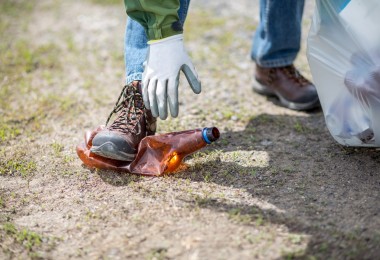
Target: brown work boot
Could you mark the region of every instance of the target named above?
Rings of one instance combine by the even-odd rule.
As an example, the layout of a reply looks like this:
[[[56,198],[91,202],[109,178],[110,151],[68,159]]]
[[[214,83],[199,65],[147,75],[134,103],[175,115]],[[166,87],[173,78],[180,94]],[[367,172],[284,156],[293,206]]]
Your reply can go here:
[[[274,68],[264,68],[256,65],[256,70],[253,87],[254,91],[260,94],[277,97],[282,105],[290,109],[297,110],[309,110],[320,106],[318,95],[315,86],[300,74],[298,70],[292,65]]]
[[[134,81],[124,87],[114,108],[107,120],[106,125],[107,127],[108,122],[113,114],[119,113],[114,122],[103,130],[96,134],[92,141],[91,152],[100,156],[107,158],[124,161],[132,161],[136,155],[138,146],[141,140],[148,135],[154,135],[156,130],[156,118],[153,117],[150,111],[145,108],[141,92],[141,85],[139,81]]]

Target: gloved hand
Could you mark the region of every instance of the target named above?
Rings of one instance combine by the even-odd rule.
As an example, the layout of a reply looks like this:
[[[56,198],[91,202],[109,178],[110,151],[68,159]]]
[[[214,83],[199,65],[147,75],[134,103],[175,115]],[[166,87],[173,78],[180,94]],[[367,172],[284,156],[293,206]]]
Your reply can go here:
[[[167,118],[167,104],[169,104],[170,112],[172,117],[178,117],[178,88],[180,71],[183,71],[194,93],[199,94],[201,91],[201,83],[198,78],[195,68],[184,48],[183,43],[183,35],[179,34],[156,41],[149,42],[149,50],[143,75],[142,84],[144,103],[147,109],[151,109],[152,115],[155,117],[159,116],[163,120]]]

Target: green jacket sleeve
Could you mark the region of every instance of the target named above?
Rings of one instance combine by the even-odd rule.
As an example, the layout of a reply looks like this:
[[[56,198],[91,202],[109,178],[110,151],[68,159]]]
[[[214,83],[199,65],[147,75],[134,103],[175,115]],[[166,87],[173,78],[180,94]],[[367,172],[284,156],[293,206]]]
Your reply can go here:
[[[148,40],[155,40],[164,38],[178,34],[183,32],[182,24],[179,20],[178,11],[180,5],[179,0],[124,0],[126,11],[129,17],[135,20],[141,24],[144,28],[146,32]]]

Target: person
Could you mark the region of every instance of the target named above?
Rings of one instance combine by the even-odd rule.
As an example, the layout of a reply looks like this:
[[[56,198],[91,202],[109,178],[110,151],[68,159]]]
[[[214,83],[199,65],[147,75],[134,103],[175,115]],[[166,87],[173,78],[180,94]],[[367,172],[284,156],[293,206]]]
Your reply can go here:
[[[96,135],[92,142],[91,152],[104,157],[124,161],[132,161],[137,151],[138,145],[141,139],[148,135],[154,134],[156,129],[156,116],[166,120],[168,113],[168,107],[172,117],[178,117],[178,83],[180,70],[184,73],[194,93],[201,93],[201,84],[194,66],[183,45],[183,27],[191,0],[169,0],[165,1],[149,0],[125,0],[126,11],[130,19],[127,20],[125,43],[126,85],[122,91],[113,111],[108,119],[107,124],[112,114],[119,113],[114,122]],[[256,65],[253,90],[264,95],[273,95],[277,97],[282,105],[290,109],[299,110],[308,110],[319,106],[319,99],[314,85],[300,74],[293,64],[300,48],[301,28],[301,22],[304,5],[304,0],[260,0],[260,23],[254,36],[251,56]]]

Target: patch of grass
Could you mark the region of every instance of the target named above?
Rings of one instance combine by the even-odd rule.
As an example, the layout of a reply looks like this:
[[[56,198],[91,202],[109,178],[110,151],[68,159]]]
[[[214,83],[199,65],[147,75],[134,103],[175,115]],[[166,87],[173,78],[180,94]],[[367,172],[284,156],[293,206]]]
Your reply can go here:
[[[55,74],[51,73],[53,72],[49,70],[46,70],[42,72],[42,78],[46,81],[48,85],[53,85],[54,83],[54,78]]]
[[[267,114],[262,114],[258,116],[254,119],[257,121],[261,124],[263,124],[272,123],[274,119],[274,118]]]
[[[8,27],[9,29],[10,23],[9,21],[6,21],[0,18],[0,35],[3,35],[5,32]]]
[[[49,115],[54,116],[73,116],[82,111],[82,107],[78,102],[77,98],[72,94],[66,95],[68,96],[62,95],[58,95],[54,93],[51,93],[42,97],[40,100],[38,104],[38,110],[42,113],[46,113],[46,111],[49,111]]]
[[[63,145],[59,143],[55,142],[51,144],[51,146],[55,155],[57,156],[63,151],[64,145]]]
[[[258,214],[257,213],[255,222],[256,226],[260,226],[264,224],[264,219],[262,215],[260,214]]]
[[[329,247],[327,243],[326,242],[322,242],[324,243],[320,244],[319,248],[318,248],[320,252],[322,252],[323,253],[327,251]]]
[[[7,234],[17,234],[17,230],[13,224],[11,223],[5,223],[2,228]]]
[[[100,217],[99,213],[93,211],[89,209],[88,209],[85,215],[85,221],[88,222],[92,219],[99,219]]]
[[[7,238],[14,241],[20,245],[29,252],[29,256],[36,256],[36,252],[34,252],[35,250],[41,246],[43,240],[42,236],[35,232],[26,229],[18,230],[14,224],[9,222],[6,222],[8,223],[4,223],[1,227],[1,230],[6,234],[5,238]]]
[[[8,54],[6,62],[8,61],[9,62],[4,64],[12,66],[18,66],[20,67],[22,72],[28,72],[26,73],[33,71],[37,66],[37,62],[36,58],[32,52],[29,45],[26,41],[19,41],[18,43],[17,41],[15,48],[17,50],[14,54],[16,55],[10,55]]]
[[[91,89],[92,85],[94,84],[93,81],[87,78],[84,82],[82,87],[87,90]]]
[[[37,132],[40,134],[44,133],[46,130],[42,129],[43,124],[44,120],[44,115],[40,113],[36,113],[36,111],[27,111],[21,114],[15,111],[8,111],[9,114],[5,115],[3,119],[4,120],[0,119],[0,145],[8,142],[11,140],[15,139],[20,136],[28,138],[35,139],[38,135],[34,134]],[[25,113],[29,112],[34,113],[29,115]],[[0,153],[0,156],[5,155]]]
[[[252,135],[249,135],[249,140],[252,142],[256,142],[257,140],[256,136]]]
[[[147,260],[162,260],[168,258],[166,257],[168,249],[166,248],[155,248],[150,251],[146,257]]]
[[[226,146],[231,142],[227,139],[223,138],[219,140],[218,139],[217,145],[222,146]]]
[[[61,50],[58,46],[53,43],[51,43],[47,44],[41,45],[34,49],[33,54],[38,64],[37,64],[39,68],[52,69],[60,69],[61,65],[58,59],[59,55],[61,54]]]
[[[0,163],[0,175],[14,175],[18,174],[22,176],[24,178],[31,176],[35,172],[37,168],[36,164],[37,163],[32,160],[26,160],[22,158],[15,158],[10,160],[2,161]]]
[[[60,67],[60,63],[57,58],[60,52],[59,48],[53,44],[47,44],[35,47],[29,41],[16,39],[7,44],[0,42],[0,79],[4,79],[0,84],[0,109],[4,111],[4,115],[0,123],[0,141],[11,139],[20,134],[18,123],[25,128],[25,122],[18,121],[27,120],[34,119],[41,118],[48,110],[39,109],[41,100],[45,95],[41,95],[42,88],[41,84],[35,86],[34,75],[34,71],[42,70],[38,77],[43,79],[48,78],[42,85],[47,85],[53,81],[52,76]],[[5,118],[9,118],[16,122],[16,127],[11,127]],[[34,121],[36,128],[40,122]],[[20,115],[25,118],[19,119]],[[62,106],[66,108],[66,103]]]
[[[5,123],[7,122],[0,121],[0,144],[14,138],[19,135],[21,134],[22,130],[16,126],[12,126],[12,125]]]
[[[256,226],[262,226],[264,223],[264,217],[262,213],[259,209],[254,207],[251,207],[246,209],[240,208],[232,208],[232,209],[228,211],[228,218],[237,223],[246,224],[252,224]]]
[[[205,182],[210,182],[210,181],[212,177],[212,173],[208,172],[206,174],[205,172],[204,179]]]
[[[76,45],[73,38],[71,34],[68,33],[66,37],[65,38],[67,48],[69,52],[74,53],[76,52]]]
[[[7,45],[1,45],[0,49],[2,53],[0,56],[0,60],[3,65],[3,69],[6,74],[12,73],[13,74],[19,75],[23,73],[30,73],[40,68],[44,68],[49,69],[55,68],[59,66],[59,62],[57,61],[57,57],[59,57],[59,48],[52,43],[47,44],[36,47],[32,46],[29,41],[20,39],[15,42],[11,44]]]
[[[282,169],[284,173],[288,173],[288,174],[296,172],[295,171],[295,169],[290,166],[287,166]]]
[[[42,237],[38,234],[34,232],[30,231],[26,229],[24,229],[16,233],[16,240],[24,245],[28,250],[32,250],[34,247],[38,247],[40,246],[42,241]]]
[[[4,208],[5,206],[5,202],[2,196],[0,196],[0,208]]]
[[[6,0],[0,0],[0,28],[1,42],[4,44],[7,33],[14,33],[15,27],[22,28],[26,24],[28,24],[28,14],[30,14],[35,5],[35,1],[33,0],[28,1]]]
[[[294,127],[293,125],[295,131],[298,133],[305,133],[311,130],[300,122],[298,120],[294,125]]]
[[[282,254],[283,259],[291,260],[294,259],[298,259],[304,257],[305,254],[305,250],[303,249],[298,249],[298,250],[291,252],[286,251],[288,250],[284,250]]]
[[[297,234],[291,234],[289,237],[290,242],[294,244],[300,244],[302,241],[302,236]]]
[[[373,240],[376,244],[380,244],[380,232],[375,232],[377,233],[373,236]]]
[[[201,207],[207,205],[210,201],[208,197],[204,197],[197,195],[195,198],[196,205],[197,207]],[[190,194],[192,191],[191,189]]]
[[[8,72],[15,71],[17,68],[17,73],[21,74],[23,72],[30,72],[34,70],[37,64],[35,57],[32,53],[30,46],[26,41],[20,40],[13,45],[9,45],[7,49],[1,48],[2,53],[4,54],[0,56],[2,63]]]
[[[240,208],[235,208],[228,211],[228,215],[229,219],[233,220],[234,222],[243,223],[250,223],[252,220],[251,216],[247,214],[242,214]]]
[[[280,172],[278,168],[274,166],[270,168],[270,173],[273,175],[278,175]]]
[[[33,9],[35,0],[34,2],[33,0],[27,1],[23,1],[7,0],[4,0],[0,1],[0,10],[1,15],[16,16],[18,16],[22,14],[22,12],[29,12]]]
[[[69,163],[74,161],[74,160],[77,158],[70,155],[66,155],[63,157],[63,161],[66,163]]]

